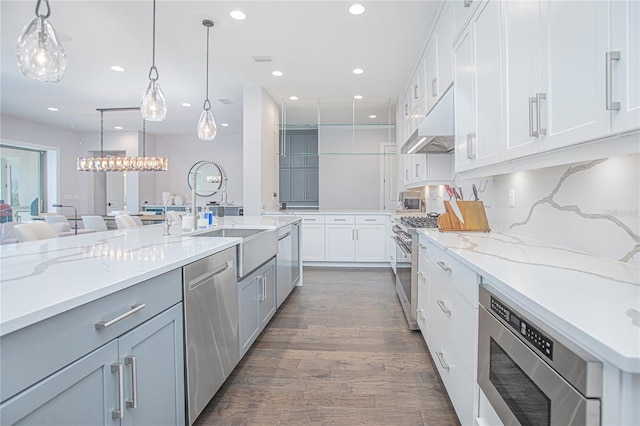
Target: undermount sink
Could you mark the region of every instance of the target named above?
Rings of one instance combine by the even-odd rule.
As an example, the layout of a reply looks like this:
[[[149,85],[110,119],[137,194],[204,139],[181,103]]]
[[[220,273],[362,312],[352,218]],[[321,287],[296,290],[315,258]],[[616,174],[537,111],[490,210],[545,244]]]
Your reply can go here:
[[[195,237],[209,237],[218,238],[222,237],[235,238],[242,238],[242,242],[236,247],[238,263],[237,270],[238,277],[243,277],[251,272],[259,266],[266,262],[277,254],[277,233],[275,230],[259,229],[248,229],[225,228],[192,235]]]

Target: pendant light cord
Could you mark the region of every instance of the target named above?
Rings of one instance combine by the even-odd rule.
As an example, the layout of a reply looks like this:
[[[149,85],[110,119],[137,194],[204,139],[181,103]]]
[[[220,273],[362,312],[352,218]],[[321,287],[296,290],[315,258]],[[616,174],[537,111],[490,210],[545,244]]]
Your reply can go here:
[[[207,37],[206,68],[206,98],[203,105],[203,109],[207,111],[211,109],[211,104],[209,98],[209,50],[210,36],[209,32],[211,27],[214,24],[211,22],[203,21],[203,23],[207,28]]]
[[[36,16],[46,19],[50,17],[51,13],[51,9],[49,4],[49,0],[45,0],[45,3],[47,7],[47,14],[45,15],[40,15],[40,8],[42,1],[43,0],[38,0],[36,6],[35,12]]]
[[[153,81],[158,80],[159,74],[157,69],[155,65],[155,36],[156,30],[155,32],[156,24],[156,0],[153,0],[153,10],[152,33],[152,65],[149,72],[149,79]],[[155,70],[155,78],[152,76]],[[48,0],[44,0],[48,2]]]
[[[146,121],[143,117],[142,123],[143,121],[143,157],[146,157]]]
[[[101,121],[100,140],[100,157],[103,158],[104,156],[103,148],[104,136],[104,111],[100,110],[101,116]]]

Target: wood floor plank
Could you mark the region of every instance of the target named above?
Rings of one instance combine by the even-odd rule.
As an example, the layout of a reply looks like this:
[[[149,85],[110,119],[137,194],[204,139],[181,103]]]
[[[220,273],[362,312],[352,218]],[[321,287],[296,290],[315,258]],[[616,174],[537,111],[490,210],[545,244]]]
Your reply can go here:
[[[197,420],[194,425],[266,425],[458,425],[457,418],[420,333],[409,330],[395,291],[395,278],[389,268],[308,268],[304,269],[304,286],[296,288]]]

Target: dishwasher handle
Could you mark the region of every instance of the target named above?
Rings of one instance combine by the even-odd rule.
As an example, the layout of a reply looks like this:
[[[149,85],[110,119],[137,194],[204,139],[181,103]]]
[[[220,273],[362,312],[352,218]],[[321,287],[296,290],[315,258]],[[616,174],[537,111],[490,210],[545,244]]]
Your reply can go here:
[[[222,274],[233,266],[233,261],[229,260],[215,269],[206,273],[195,279],[190,282],[188,286],[189,291],[191,291],[198,287],[207,281],[213,278],[218,275]]]

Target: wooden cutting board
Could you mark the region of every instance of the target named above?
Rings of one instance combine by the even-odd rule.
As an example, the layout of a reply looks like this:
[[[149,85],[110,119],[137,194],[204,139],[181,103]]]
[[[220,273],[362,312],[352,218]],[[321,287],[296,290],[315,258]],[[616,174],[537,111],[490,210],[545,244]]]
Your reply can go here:
[[[482,201],[456,201],[462,216],[464,223],[459,220],[453,210],[449,201],[444,201],[446,213],[441,214],[438,218],[438,227],[440,231],[470,231],[489,232],[490,230],[486,215],[485,209]]]

